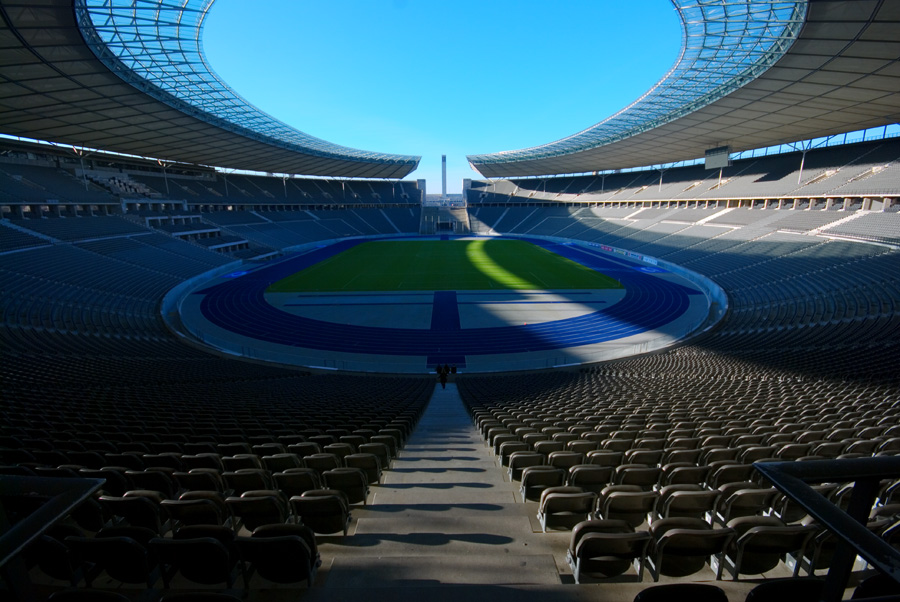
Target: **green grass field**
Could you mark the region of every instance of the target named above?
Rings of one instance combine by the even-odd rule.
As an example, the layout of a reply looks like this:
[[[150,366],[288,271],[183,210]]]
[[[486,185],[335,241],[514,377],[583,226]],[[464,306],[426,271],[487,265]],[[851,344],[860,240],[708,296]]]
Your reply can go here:
[[[363,243],[335,256],[272,284],[267,292],[343,292],[421,290],[504,290],[600,289],[623,288],[618,281],[528,242],[513,240],[433,241],[376,241]]]

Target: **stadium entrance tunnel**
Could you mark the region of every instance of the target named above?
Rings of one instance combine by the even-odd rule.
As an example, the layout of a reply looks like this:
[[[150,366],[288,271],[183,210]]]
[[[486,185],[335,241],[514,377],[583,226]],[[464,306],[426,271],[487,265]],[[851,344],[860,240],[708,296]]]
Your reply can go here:
[[[301,246],[280,260],[261,264],[248,264],[186,283],[170,292],[163,305],[168,322],[175,311],[181,334],[227,355],[314,369],[386,373],[428,373],[437,365],[450,364],[465,372],[499,372],[566,367],[615,359],[665,348],[712,327],[725,313],[728,302],[722,289],[701,275],[650,257],[594,243],[537,237],[414,237],[344,239]]]

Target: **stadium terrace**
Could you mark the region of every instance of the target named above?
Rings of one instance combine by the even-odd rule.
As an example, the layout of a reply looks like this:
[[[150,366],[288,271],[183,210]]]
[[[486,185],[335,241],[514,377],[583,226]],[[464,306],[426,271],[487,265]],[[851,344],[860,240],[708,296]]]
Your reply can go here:
[[[207,68],[200,37],[213,0],[0,0],[0,517],[0,597],[17,601],[208,602],[371,599],[572,600],[834,600],[896,594],[900,552],[900,140],[895,135],[900,107],[900,3],[893,1],[672,0],[684,28],[681,55],[672,70],[636,102],[582,132],[532,148],[467,156],[478,176],[464,181],[462,197],[432,194],[413,175],[421,157],[355,149],[309,136],[250,105]]]

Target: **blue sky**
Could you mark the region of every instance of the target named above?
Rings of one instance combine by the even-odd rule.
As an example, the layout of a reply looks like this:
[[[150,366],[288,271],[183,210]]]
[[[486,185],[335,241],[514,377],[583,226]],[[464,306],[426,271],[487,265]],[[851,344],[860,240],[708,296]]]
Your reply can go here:
[[[680,22],[669,0],[562,0],[443,0],[216,0],[206,20],[203,41],[210,64],[225,82],[256,106],[300,130],[338,144],[367,150],[422,155],[420,166],[409,178],[427,179],[429,193],[440,192],[440,156],[448,156],[448,192],[460,192],[462,179],[480,177],[466,164],[465,155],[523,148],[556,140],[593,125],[637,99],[667,72],[677,58],[681,41]]]

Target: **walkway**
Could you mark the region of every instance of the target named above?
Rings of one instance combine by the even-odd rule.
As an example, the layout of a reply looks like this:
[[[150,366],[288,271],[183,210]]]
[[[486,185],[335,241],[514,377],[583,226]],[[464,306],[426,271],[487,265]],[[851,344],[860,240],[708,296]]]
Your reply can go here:
[[[536,518],[537,503],[522,503],[517,483],[510,483],[466,413],[453,382],[444,390],[437,386],[426,412],[382,484],[373,487],[367,506],[354,506],[350,536],[319,537],[323,564],[315,587],[302,593],[302,599],[315,601],[362,600],[373,602],[419,599],[429,602],[472,602],[488,599],[492,602],[569,601],[630,602],[637,592],[653,583],[575,585],[564,557],[571,532],[541,533]],[[281,599],[270,590],[265,600]]]

